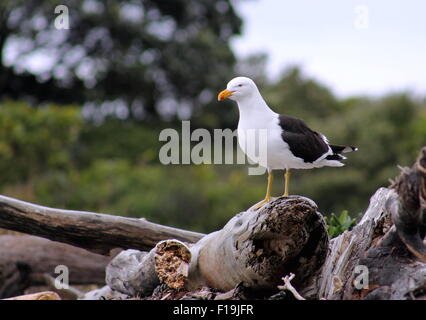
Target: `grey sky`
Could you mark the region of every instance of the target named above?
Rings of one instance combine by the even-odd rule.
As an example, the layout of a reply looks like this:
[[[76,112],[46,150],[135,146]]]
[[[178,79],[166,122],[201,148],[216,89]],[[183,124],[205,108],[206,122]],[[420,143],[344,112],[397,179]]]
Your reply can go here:
[[[268,72],[273,79],[289,64],[300,64],[305,72],[329,86],[340,96],[363,94],[380,95],[391,91],[408,90],[425,96],[426,89],[426,0],[368,0],[364,1],[340,0],[323,0],[319,1],[305,0],[292,1],[288,0],[249,0],[236,2],[237,9],[245,22],[243,36],[234,39],[232,44],[238,56],[244,56],[256,52],[265,52],[269,55]],[[366,29],[362,15],[368,9],[368,24]]]

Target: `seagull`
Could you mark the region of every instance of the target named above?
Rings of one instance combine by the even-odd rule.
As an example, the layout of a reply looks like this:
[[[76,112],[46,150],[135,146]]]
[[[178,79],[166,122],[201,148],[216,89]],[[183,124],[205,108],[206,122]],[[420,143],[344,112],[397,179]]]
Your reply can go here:
[[[271,201],[271,188],[273,180],[272,170],[284,170],[284,194],[280,197],[288,197],[289,191],[290,169],[309,169],[327,166],[340,167],[344,165],[341,161],[347,158],[341,154],[358,150],[353,146],[330,145],[327,139],[324,135],[309,128],[303,120],[291,116],[275,113],[267,104],[261,95],[254,81],[246,77],[236,77],[227,84],[226,89],[218,93],[218,102],[228,98],[236,102],[239,110],[239,119],[237,133],[239,146],[249,159],[267,169],[268,179],[265,198],[253,207],[257,209]],[[260,152],[259,148],[253,148],[261,142],[260,133],[263,129],[264,134],[265,148],[266,152]],[[256,130],[257,134],[247,134],[251,130]]]

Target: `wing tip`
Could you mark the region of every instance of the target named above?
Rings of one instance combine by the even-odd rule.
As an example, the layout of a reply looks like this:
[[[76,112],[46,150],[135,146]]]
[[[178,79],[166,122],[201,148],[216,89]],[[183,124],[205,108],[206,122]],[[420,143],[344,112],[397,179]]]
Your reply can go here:
[[[356,151],[358,151],[358,147],[352,146],[347,146],[341,151],[344,153]]]

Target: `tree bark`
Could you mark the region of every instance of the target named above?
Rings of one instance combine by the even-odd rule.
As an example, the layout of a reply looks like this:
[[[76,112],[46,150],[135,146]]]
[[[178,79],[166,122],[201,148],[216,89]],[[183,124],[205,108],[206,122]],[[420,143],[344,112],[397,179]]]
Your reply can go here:
[[[129,218],[97,213],[78,211],[64,210],[40,206],[8,197],[0,196],[0,227],[46,238],[56,241],[63,242],[101,254],[108,254],[110,250],[115,248],[149,250],[156,245],[159,241],[172,238],[188,242],[195,242],[202,238],[203,234],[155,224],[144,219]]]
[[[319,276],[309,290],[327,299],[426,299],[426,246],[424,240],[426,232],[426,147],[421,151],[417,160],[411,168],[403,168],[401,173],[392,184],[390,188],[380,188],[371,199],[370,205],[362,219],[352,231],[347,231],[331,241],[329,254]]]
[[[370,200],[370,204],[363,217],[359,223],[350,231],[346,231],[330,241],[329,252],[319,275],[312,287],[307,287],[300,293],[303,295],[318,295],[318,297],[328,299],[341,299],[345,288],[353,287],[354,270],[359,263],[360,258],[364,255],[366,251],[372,244],[380,239],[392,225],[390,217],[386,210],[385,205],[391,194],[391,190],[384,188],[379,188]]]

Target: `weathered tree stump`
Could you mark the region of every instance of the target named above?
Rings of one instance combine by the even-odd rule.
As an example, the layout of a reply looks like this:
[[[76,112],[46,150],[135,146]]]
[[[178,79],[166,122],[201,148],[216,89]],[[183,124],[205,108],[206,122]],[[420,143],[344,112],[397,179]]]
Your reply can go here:
[[[294,285],[300,288],[308,286],[325,259],[328,246],[328,237],[324,221],[314,202],[306,198],[295,196],[277,199],[258,210],[239,213],[228,222],[223,229],[207,235],[192,246],[173,240],[161,242],[147,254],[128,250],[121,253],[111,262],[107,269],[107,282],[114,290],[131,295],[149,295],[156,285],[160,284],[160,279],[171,287],[176,289],[184,287],[192,290],[206,286],[226,292],[241,283],[253,289],[277,291],[277,285],[281,283],[282,277],[289,273],[296,274]]]

